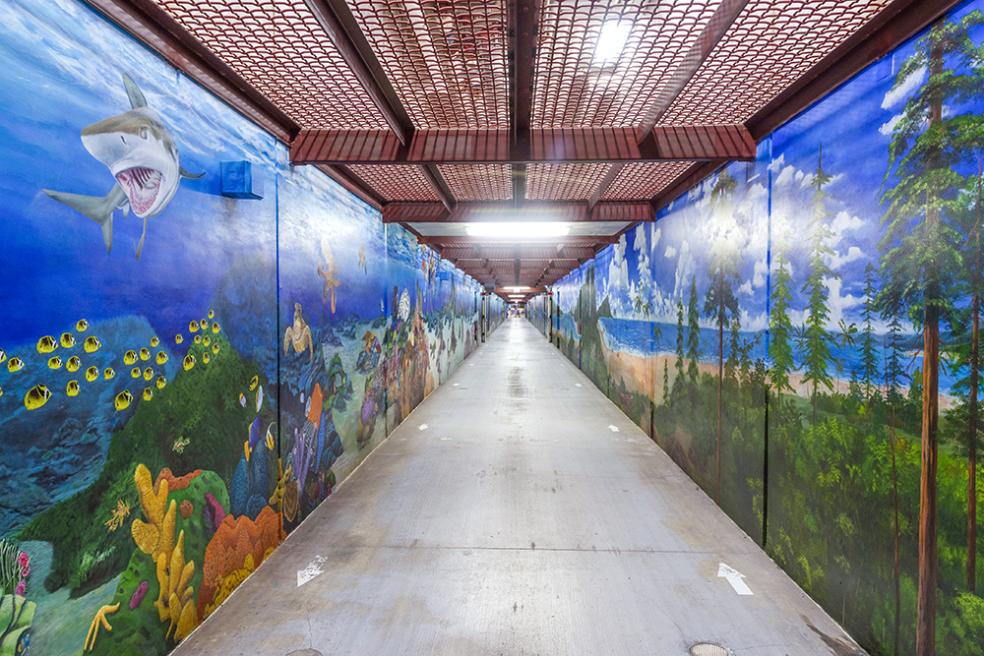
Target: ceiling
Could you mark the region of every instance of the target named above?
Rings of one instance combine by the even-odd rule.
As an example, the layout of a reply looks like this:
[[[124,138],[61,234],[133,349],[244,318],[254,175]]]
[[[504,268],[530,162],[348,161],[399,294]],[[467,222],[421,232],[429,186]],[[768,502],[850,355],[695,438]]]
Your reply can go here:
[[[86,0],[90,4],[155,49],[188,74],[289,145],[292,163],[317,166],[381,211],[385,222],[401,223],[487,287],[526,286],[534,293],[553,283],[638,221],[654,220],[656,210],[727,161],[754,159],[758,140],[956,4],[954,0]],[[547,242],[512,243],[467,236],[464,223],[494,220],[571,221],[570,235]],[[601,34],[614,26],[625,35],[623,46],[605,55]]]

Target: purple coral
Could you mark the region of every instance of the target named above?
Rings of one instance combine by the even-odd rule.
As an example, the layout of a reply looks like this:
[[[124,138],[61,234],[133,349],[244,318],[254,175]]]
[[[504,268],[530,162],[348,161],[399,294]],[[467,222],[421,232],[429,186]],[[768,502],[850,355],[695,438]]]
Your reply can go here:
[[[129,607],[132,611],[140,605],[148,590],[149,585],[147,581],[143,579],[131,596],[129,603]]]
[[[21,579],[17,585],[15,590],[15,594],[22,597],[25,596],[26,590],[26,579]]]
[[[225,518],[226,513],[219,501],[214,496],[211,492],[205,492],[205,503],[203,507],[203,514],[207,524],[210,526],[213,532],[215,531]]]

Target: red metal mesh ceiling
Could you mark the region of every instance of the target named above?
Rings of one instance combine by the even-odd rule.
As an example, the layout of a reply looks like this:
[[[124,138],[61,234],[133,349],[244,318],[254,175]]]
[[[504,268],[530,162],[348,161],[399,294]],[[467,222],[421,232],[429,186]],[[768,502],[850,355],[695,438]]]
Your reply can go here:
[[[418,128],[508,128],[510,123],[506,12],[504,0],[347,0],[351,9],[392,85],[400,97],[411,119]]]
[[[682,61],[691,42],[696,40],[721,0],[544,0],[541,5],[532,123],[533,127],[592,127],[597,126],[634,127],[642,124],[653,98]],[[595,63],[595,49],[603,24],[611,20],[630,21],[631,29],[622,54],[612,63]]]
[[[439,165],[438,168],[448,185],[454,197],[459,201],[508,200],[512,199],[512,182],[511,171],[509,165],[487,164],[455,164],[451,165]]]
[[[751,0],[734,24],[659,122],[663,125],[742,123],[888,5],[892,0]]]
[[[415,165],[353,165],[349,168],[353,173],[370,186],[381,196],[391,201],[438,201],[439,197],[434,189],[419,167]]]
[[[580,163],[576,164],[528,164],[527,177],[526,198],[533,200],[585,200],[589,199],[604,177],[608,169],[608,164],[592,164]]]
[[[640,200],[653,198],[692,166],[692,162],[661,162],[657,163],[631,163],[623,166],[618,174],[602,197],[603,200]]]

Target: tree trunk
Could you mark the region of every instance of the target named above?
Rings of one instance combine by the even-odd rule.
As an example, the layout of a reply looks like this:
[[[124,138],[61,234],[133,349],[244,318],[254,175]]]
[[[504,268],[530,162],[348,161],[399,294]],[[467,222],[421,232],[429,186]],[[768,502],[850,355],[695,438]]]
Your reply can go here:
[[[717,392],[717,415],[716,438],[715,467],[716,493],[716,500],[719,506],[721,501],[721,455],[722,433],[722,412],[723,358],[723,312],[719,317],[719,366]]]
[[[968,459],[967,466],[968,474],[967,497],[967,588],[972,593],[976,593],[976,482],[978,417],[979,329],[980,295],[975,292],[972,303],[972,320],[970,360],[970,389],[968,403],[969,408],[968,427]]]
[[[940,339],[939,330],[939,308],[936,304],[940,294],[937,275],[931,266],[926,276],[926,306],[924,312],[923,338],[924,342],[921,443],[920,510],[919,518],[916,656],[935,656],[935,628],[937,573],[937,479],[938,397],[938,378]],[[930,80],[937,79],[943,70],[943,43],[938,37],[930,51]],[[926,224],[931,234],[938,230],[941,215],[931,191],[927,196]],[[942,120],[942,98],[937,90],[930,101],[928,122],[930,130]],[[938,167],[938,155],[929,155],[929,169]],[[939,238],[934,233],[931,238]]]
[[[897,448],[894,403],[891,412],[889,429],[890,435],[891,465],[894,533],[893,538],[893,571],[895,608],[893,638],[893,656],[898,656],[899,652],[901,617],[900,570],[900,535],[897,460]]]

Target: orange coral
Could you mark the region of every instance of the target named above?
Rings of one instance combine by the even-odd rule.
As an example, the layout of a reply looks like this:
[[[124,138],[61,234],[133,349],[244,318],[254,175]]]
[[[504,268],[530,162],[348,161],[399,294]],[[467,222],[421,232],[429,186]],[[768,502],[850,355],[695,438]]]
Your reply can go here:
[[[255,521],[246,516],[234,517],[226,516],[220,524],[205,550],[201,587],[198,599],[198,615],[204,619],[214,607],[213,601],[223,586],[224,579],[245,568],[248,557],[257,567],[264,559],[280,542],[280,516],[271,507],[265,506]]]
[[[320,419],[323,403],[323,393],[318,383],[316,383],[310,395],[310,408],[306,418],[317,426],[320,424]]]
[[[193,505],[188,499],[183,500],[179,506],[179,511],[182,517],[182,518],[186,519],[192,515],[193,509]]]
[[[170,468],[164,467],[158,474],[154,482],[155,487],[159,484],[161,480],[168,480],[168,489],[172,492],[185,489],[190,485],[191,481],[202,473],[202,469],[198,469],[179,477],[174,475]]]

